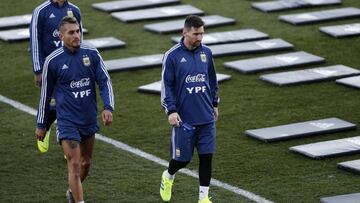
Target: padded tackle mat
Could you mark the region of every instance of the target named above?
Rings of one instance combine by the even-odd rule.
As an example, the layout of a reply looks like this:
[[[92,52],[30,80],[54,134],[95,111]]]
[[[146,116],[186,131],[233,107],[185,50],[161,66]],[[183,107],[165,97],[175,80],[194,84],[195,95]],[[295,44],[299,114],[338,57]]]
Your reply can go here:
[[[339,79],[336,80],[336,83],[352,87],[356,88],[360,88],[360,76],[352,76],[354,77],[350,77]]]
[[[176,17],[186,16],[192,14],[198,15],[202,15],[204,12],[201,10],[190,5],[179,5],[179,6],[157,7],[159,8],[138,9],[140,10],[127,11],[115,12],[111,13],[111,16],[121,21],[126,22],[131,22],[144,20],[157,19]]]
[[[344,37],[355,36],[360,35],[360,23],[355,23],[353,24],[339,25],[333,26],[329,26],[321,27],[318,29],[322,32],[334,37],[339,38]]]
[[[97,3],[92,4],[92,7],[99,10],[107,12],[120,11],[133,9],[137,9],[150,7],[166,5],[174,3],[178,3],[181,1],[179,0],[121,0],[117,1],[113,1]]]
[[[138,87],[138,91],[141,92],[148,93],[152,93],[159,94],[161,91],[161,81],[158,81],[145,85]],[[231,76],[229,75],[217,73],[217,80],[218,82],[222,82],[228,80],[230,80]]]
[[[214,44],[232,43],[236,42],[240,42],[257,40],[264,39],[268,38],[268,35],[262,32],[258,31],[254,29],[242,29],[240,30],[236,30],[220,32],[209,33],[205,33],[203,36],[202,43],[207,45]],[[180,42],[180,41],[182,37],[171,37],[172,41],[176,43]]]
[[[360,159],[356,159],[358,160],[347,161],[339,163],[337,165],[338,168],[348,171],[360,174]],[[360,203],[360,198],[359,201]]]
[[[328,80],[340,78],[349,76],[358,75],[360,74],[359,70],[342,65],[335,65],[333,66],[321,67],[302,70],[284,72],[278,73],[261,75],[260,78],[265,81],[279,86],[286,85],[290,85],[304,83],[308,83],[312,82]]]
[[[241,54],[256,53],[269,51],[282,50],[291,49],[295,46],[281,39],[267,39],[265,40],[254,41],[250,42],[234,43],[215,45],[208,46],[212,51],[214,57],[229,55]]]
[[[26,15],[13,16],[5,17],[1,17],[0,20],[0,29],[5,29],[9,28],[16,27],[26,26],[30,24],[32,16],[32,14],[24,14]]]
[[[320,201],[322,203],[359,203],[360,201],[360,193],[351,193],[353,194],[348,194],[335,196],[325,197],[321,198]]]
[[[0,30],[0,39],[4,41],[10,42],[26,40],[30,39],[29,28],[19,28],[21,29],[4,30]],[[83,31],[84,35],[85,34],[89,31],[88,30],[84,28]]]
[[[298,138],[303,137],[314,135],[318,135],[326,133],[330,133],[348,130],[355,129],[356,125],[352,123],[336,118],[327,118],[325,119],[315,120],[309,121],[290,124],[276,126],[257,129],[246,130],[245,134],[251,137],[267,142],[286,140],[294,138]]]
[[[280,11],[293,9],[300,8],[310,7],[319,6],[330,5],[341,4],[341,0],[279,0],[277,1],[272,1],[264,2],[252,3],[252,7],[261,11],[266,12]]]
[[[152,55],[149,55],[141,56],[126,58],[111,60],[104,61],[106,67],[109,72],[116,71],[120,71],[131,70],[142,69],[157,66],[161,67],[162,64],[163,54],[156,54]]]
[[[295,52],[283,54],[248,59],[225,62],[224,65],[227,68],[233,69],[245,73],[250,73],[268,70],[284,68],[293,67],[301,65],[305,65],[325,62],[324,58],[307,53],[308,52],[298,51],[300,52]]]
[[[84,40],[84,44],[85,43],[89,44],[95,47],[100,50],[103,49],[108,49],[124,47],[127,44],[121,40],[118,39],[113,37],[102,37],[104,38],[100,38],[88,39]]]
[[[314,159],[321,159],[323,158],[336,156],[357,153],[355,152],[360,152],[360,136],[356,136],[356,137],[345,138],[341,139],[325,141],[314,143],[302,145],[294,146],[289,148],[290,151],[296,152],[311,158]]]
[[[4,41],[10,42],[17,41],[28,40],[30,36],[28,28],[19,28],[21,29],[5,30],[0,31],[0,39]]]
[[[184,23],[184,19],[180,20],[175,20],[158,23],[148,24],[144,26],[144,29],[149,31],[158,33],[162,34],[174,32],[179,32],[183,29]],[[211,15],[207,16],[203,16],[202,19],[205,23],[205,27],[212,27],[216,26],[234,24],[236,21],[232,18],[225,17],[217,15]]]
[[[345,8],[336,9],[317,11],[315,12],[303,13],[284,15],[279,16],[279,20],[296,25],[312,23],[320,22],[325,21],[335,20],[348,18],[359,17],[360,15],[360,9],[353,7],[349,7]]]

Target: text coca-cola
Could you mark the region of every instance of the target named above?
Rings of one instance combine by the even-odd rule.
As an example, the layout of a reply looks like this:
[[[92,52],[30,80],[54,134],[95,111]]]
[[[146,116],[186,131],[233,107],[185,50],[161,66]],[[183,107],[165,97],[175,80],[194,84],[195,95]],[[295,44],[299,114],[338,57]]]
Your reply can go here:
[[[200,82],[205,82],[205,76],[207,75],[203,74],[198,74],[196,75],[187,75],[185,82],[187,83]]]
[[[82,78],[81,80],[77,81],[73,81],[70,83],[70,87],[73,88],[79,88],[87,86],[91,85],[90,84],[90,78]]]

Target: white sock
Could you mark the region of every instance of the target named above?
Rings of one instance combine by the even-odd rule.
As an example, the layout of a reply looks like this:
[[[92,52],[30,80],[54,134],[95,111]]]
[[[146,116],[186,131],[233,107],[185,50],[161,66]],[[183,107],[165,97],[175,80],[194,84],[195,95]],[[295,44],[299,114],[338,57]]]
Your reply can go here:
[[[166,175],[164,176],[172,180],[175,178],[175,174],[173,175],[169,174],[168,171],[169,170],[165,170],[163,174]]]
[[[79,201],[81,202],[77,202],[80,203],[86,203],[83,201]]]
[[[208,197],[209,187],[207,186],[200,186],[199,189],[199,200],[201,200],[207,197]]]

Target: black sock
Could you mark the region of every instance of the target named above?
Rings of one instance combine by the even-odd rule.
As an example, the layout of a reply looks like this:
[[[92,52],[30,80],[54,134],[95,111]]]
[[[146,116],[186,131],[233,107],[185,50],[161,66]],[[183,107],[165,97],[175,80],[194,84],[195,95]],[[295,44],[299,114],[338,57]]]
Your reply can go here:
[[[210,184],[212,168],[212,154],[201,154],[203,155],[199,155],[199,178],[200,186],[209,186]]]
[[[183,162],[177,161],[173,159],[171,159],[169,163],[168,172],[171,175],[173,175],[182,168],[183,168],[190,162]]]

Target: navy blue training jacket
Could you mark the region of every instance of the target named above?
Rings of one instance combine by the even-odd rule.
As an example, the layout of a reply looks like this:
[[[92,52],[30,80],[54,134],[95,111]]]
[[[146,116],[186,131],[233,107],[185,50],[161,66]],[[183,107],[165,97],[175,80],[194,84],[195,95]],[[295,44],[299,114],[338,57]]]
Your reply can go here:
[[[213,108],[217,106],[219,101],[218,94],[218,87],[215,68],[211,51],[207,46],[201,45],[194,50],[188,50],[185,46],[182,39],[179,43],[174,46],[165,53],[163,61],[161,87],[161,104],[165,111],[168,115],[174,112],[178,113],[182,121],[194,125],[200,125],[214,122],[214,112]]]
[[[41,96],[39,104],[37,119],[37,128],[44,128],[48,115],[51,97],[53,92],[56,100],[57,124],[59,126],[84,128],[97,125],[97,115],[96,84],[98,84],[101,97],[103,101],[103,108],[112,111],[114,110],[114,99],[111,81],[102,59],[97,49],[82,44],[74,53],[65,47],[62,47],[56,50],[47,57],[44,64],[42,79],[43,83],[41,89]]]
[[[34,9],[29,29],[30,33],[30,48],[34,74],[38,74],[42,73],[43,65],[46,57],[51,53],[58,48],[62,46],[62,43],[59,37],[59,24],[64,16],[71,16],[76,18],[79,23],[81,34],[82,32],[82,27],[80,9],[72,3],[65,1],[63,6],[59,7],[57,3],[55,3],[51,0],[48,0],[43,3]]]

